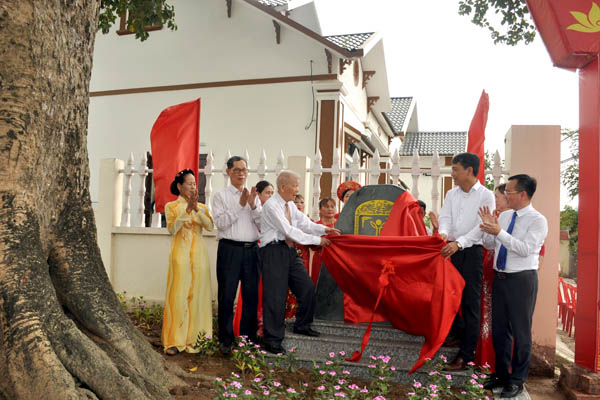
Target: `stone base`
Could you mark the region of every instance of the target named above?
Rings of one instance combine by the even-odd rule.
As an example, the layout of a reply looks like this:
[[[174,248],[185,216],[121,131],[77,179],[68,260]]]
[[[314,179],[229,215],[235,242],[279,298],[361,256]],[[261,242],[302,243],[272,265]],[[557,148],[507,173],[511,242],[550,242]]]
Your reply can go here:
[[[554,377],[555,360],[556,348],[538,345],[534,343],[532,347],[532,356],[530,364],[529,375],[535,376],[546,377],[550,378]]]
[[[589,399],[600,399],[600,374],[592,372],[576,365],[565,365],[561,367],[561,373],[559,382],[559,386],[565,393],[570,400]]]

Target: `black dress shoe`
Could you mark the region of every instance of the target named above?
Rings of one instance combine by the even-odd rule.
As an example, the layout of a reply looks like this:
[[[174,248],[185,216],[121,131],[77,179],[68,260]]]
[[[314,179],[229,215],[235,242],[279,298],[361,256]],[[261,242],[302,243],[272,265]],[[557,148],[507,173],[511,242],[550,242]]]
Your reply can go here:
[[[320,335],[321,334],[317,331],[309,327],[307,328],[298,328],[294,327],[293,331],[296,335],[297,334],[314,337],[319,337]]]
[[[501,393],[500,398],[513,398],[520,394],[523,390],[523,385],[507,384],[509,385],[504,386],[504,388]]]
[[[503,387],[507,384],[505,380],[500,378],[495,374],[491,374],[484,387],[485,390],[492,390],[496,388]]]
[[[231,344],[228,345],[224,343],[221,343],[219,346],[219,350],[223,355],[228,356],[231,354]]]
[[[443,368],[444,371],[461,371],[465,370],[468,362],[461,357],[456,357],[454,361]]]
[[[264,345],[265,350],[270,353],[275,354],[285,354],[286,352],[286,350],[280,345],[273,345],[266,343]]]

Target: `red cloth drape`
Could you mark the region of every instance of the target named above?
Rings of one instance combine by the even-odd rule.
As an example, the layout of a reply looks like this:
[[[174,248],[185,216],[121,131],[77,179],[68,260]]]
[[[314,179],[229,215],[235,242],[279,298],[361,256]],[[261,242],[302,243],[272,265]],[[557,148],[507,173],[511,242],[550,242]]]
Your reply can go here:
[[[484,176],[485,164],[484,146],[485,136],[485,130],[487,122],[489,106],[489,98],[487,93],[483,90],[474,116],[468,131],[468,138],[467,151],[478,155],[480,159],[480,168],[477,177],[481,184],[484,184],[485,174]]]
[[[177,173],[184,169],[192,169],[197,179],[199,163],[199,133],[200,99],[169,107],[162,111],[152,127],[150,138],[153,161],[153,178],[155,186],[155,203],[156,211],[164,214],[164,207],[167,202],[175,200],[176,196],[170,193],[170,185]]]
[[[349,295],[361,306],[373,308],[384,284],[388,283],[383,291],[378,310],[396,328],[413,335],[425,336],[425,341],[417,362],[413,367],[412,372],[421,366],[426,358],[432,358],[441,346],[451,327],[454,317],[459,309],[464,281],[452,264],[441,256],[440,252],[445,243],[439,236],[419,236],[415,237],[342,235],[329,237],[332,243],[323,249],[322,257],[329,271],[345,295]],[[388,265],[385,276],[381,276],[386,264]]]

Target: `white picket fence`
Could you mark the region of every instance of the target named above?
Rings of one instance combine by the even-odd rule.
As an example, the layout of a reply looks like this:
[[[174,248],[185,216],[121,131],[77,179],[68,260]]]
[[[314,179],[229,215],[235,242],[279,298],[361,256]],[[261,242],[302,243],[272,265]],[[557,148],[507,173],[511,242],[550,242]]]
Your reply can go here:
[[[440,201],[440,178],[451,174],[451,167],[440,167],[440,157],[437,151],[433,154],[431,166],[421,166],[421,156],[416,152],[412,155],[411,167],[401,167],[401,158],[397,149],[386,162],[386,168],[381,168],[380,164],[382,159],[377,149],[368,168],[361,168],[358,152],[354,152],[350,166],[346,168],[340,167],[340,159],[339,150],[334,152],[332,167],[322,167],[322,154],[318,151],[312,161],[312,166],[304,172],[310,177],[311,189],[312,218],[318,220],[318,202],[321,196],[320,182],[323,175],[327,173],[331,174],[331,193],[326,194],[335,199],[337,187],[343,177],[368,184],[377,184],[381,174],[388,174],[392,184],[399,184],[401,174],[410,174],[413,179],[409,191],[415,198],[419,200],[419,179],[423,173],[430,174],[432,181],[432,188],[431,195],[432,203],[431,207],[437,214]],[[132,152],[124,169],[119,170],[118,174],[124,174],[124,198],[121,223],[120,227],[145,227],[144,208],[144,197],[146,190],[145,182],[146,178],[154,170],[147,168],[146,153],[142,158],[136,170],[134,156]],[[213,192],[213,181],[219,173],[223,176],[225,187],[229,182],[229,178],[226,172],[226,162],[231,156],[232,152],[228,151],[220,168],[215,168],[215,161],[213,153],[208,151],[206,167],[199,169],[199,174],[204,174],[206,178],[205,193],[205,203],[210,209],[211,199]],[[274,168],[268,168],[266,153],[263,148],[257,167],[252,169],[248,152],[246,149],[243,157],[248,161],[249,174],[256,174],[261,181],[269,173],[277,175],[286,168],[284,164],[285,160],[283,150],[279,151]],[[491,175],[495,186],[499,184],[503,176],[509,173],[503,169],[501,158],[497,150],[493,157],[492,169],[485,171],[486,176]],[[138,177],[139,187],[137,193],[139,197],[136,222],[132,226],[132,217],[131,206],[134,177]],[[152,220],[152,227],[160,227],[161,219],[159,213],[154,213]]]

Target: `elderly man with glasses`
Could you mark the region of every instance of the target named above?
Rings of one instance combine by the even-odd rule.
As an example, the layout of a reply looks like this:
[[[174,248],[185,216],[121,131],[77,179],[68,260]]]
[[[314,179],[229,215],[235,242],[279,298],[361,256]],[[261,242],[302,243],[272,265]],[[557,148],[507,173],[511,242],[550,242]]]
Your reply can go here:
[[[227,162],[227,168],[226,172],[230,179],[230,185],[215,194],[212,203],[212,211],[215,225],[218,230],[217,236],[218,244],[216,269],[218,285],[218,319],[220,350],[224,355],[229,355],[235,338],[233,330],[234,302],[238,285],[241,281],[241,289],[243,300],[243,305],[240,326],[240,334],[248,337],[251,341],[256,342],[258,324],[257,317],[259,273],[257,244],[259,233],[261,206],[255,186],[249,190],[245,186],[248,175],[246,160],[238,156],[233,156]]]

